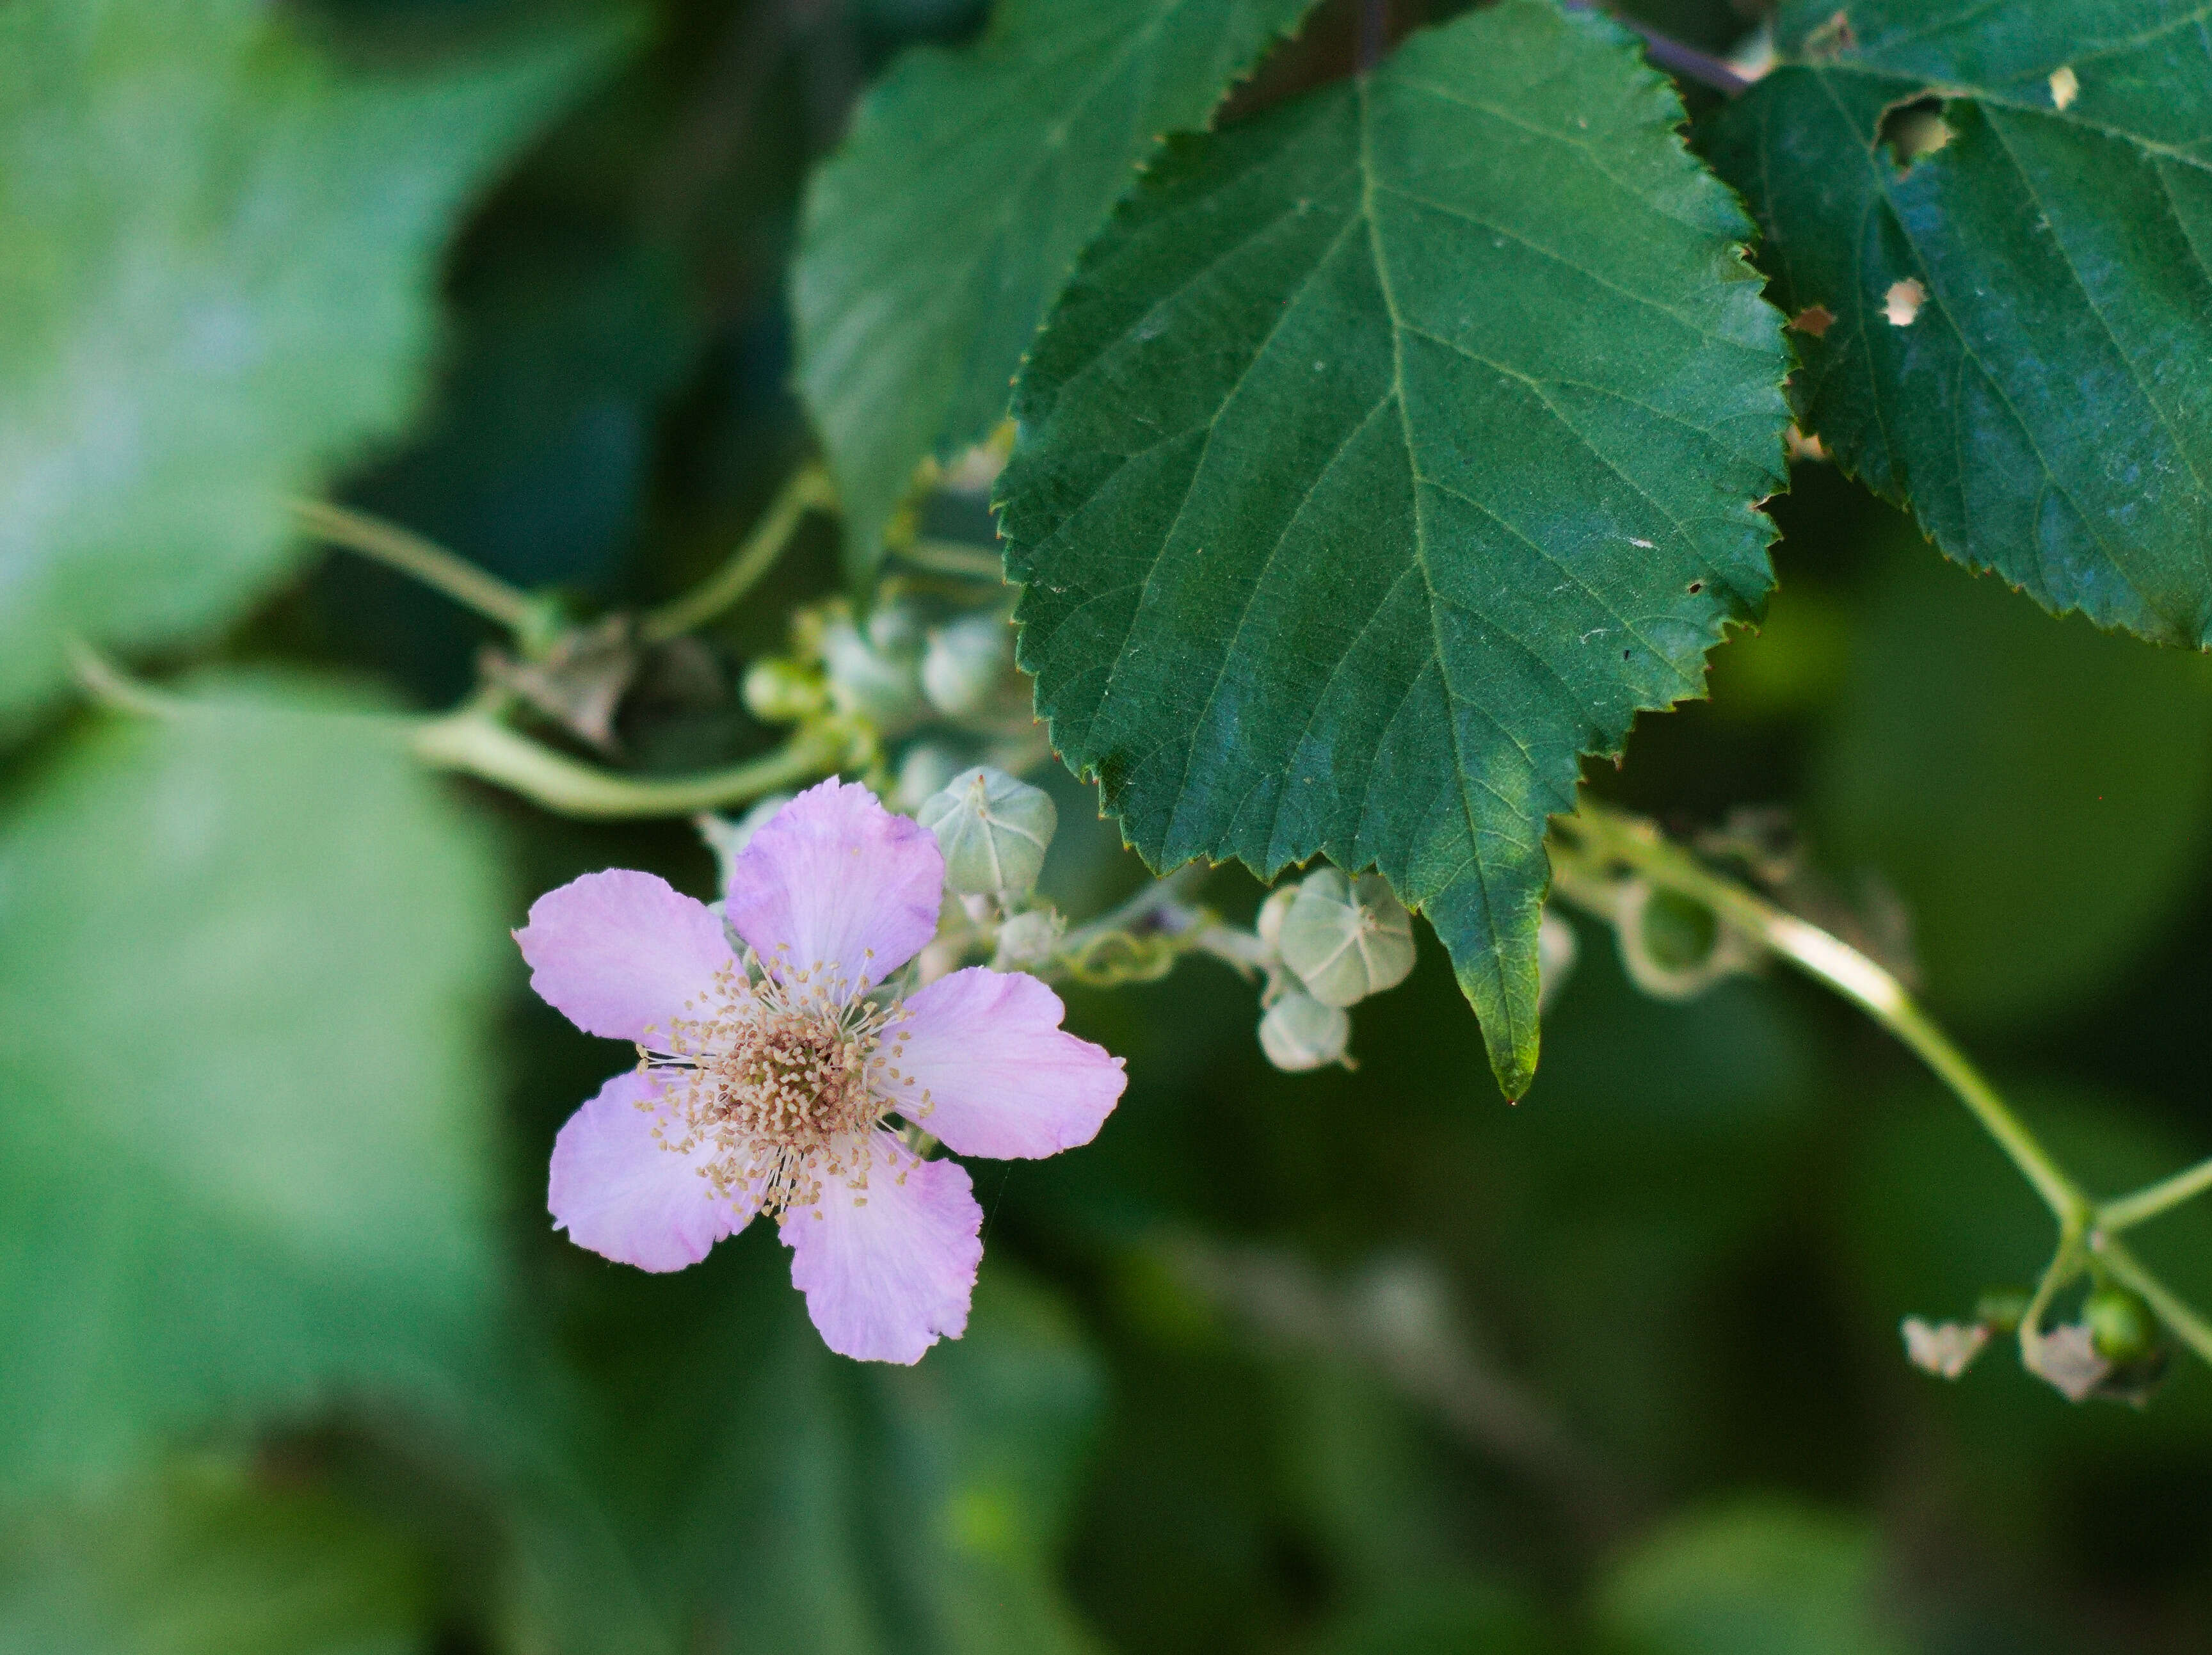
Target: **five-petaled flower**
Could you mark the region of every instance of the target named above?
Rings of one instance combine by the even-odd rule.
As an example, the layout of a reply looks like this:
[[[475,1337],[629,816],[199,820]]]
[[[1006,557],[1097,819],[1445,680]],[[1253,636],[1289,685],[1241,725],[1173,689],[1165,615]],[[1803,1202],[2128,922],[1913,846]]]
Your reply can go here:
[[[1061,1030],[1062,1002],[1036,977],[970,967],[894,1000],[884,987],[935,934],[943,885],[943,858],[930,832],[884,810],[865,787],[830,780],[800,795],[761,827],[732,868],[725,910],[743,958],[713,912],[653,875],[620,869],[586,875],[539,898],[517,936],[538,993],[588,1033],[635,1042],[641,1062],[611,1080],[563,1126],[552,1153],[549,1207],[574,1241],[611,1258],[655,1272],[686,1268],[759,1213],[775,1216],[813,1320],[831,1348],[853,1358],[914,1363],[938,1337],[963,1333],[981,1251],[981,1212],[961,1165],[919,1155],[885,1124],[897,1115],[963,1155],[1041,1158],[1091,1140],[1124,1089],[1121,1060]]]

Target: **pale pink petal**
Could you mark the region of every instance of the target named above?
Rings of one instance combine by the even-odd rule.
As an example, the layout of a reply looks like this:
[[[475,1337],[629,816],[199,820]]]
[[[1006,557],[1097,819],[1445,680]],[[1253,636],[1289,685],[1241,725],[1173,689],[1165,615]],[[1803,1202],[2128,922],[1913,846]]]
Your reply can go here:
[[[834,777],[799,795],[758,830],[731,868],[726,906],[732,925],[781,980],[806,970],[814,983],[836,982],[848,997],[860,982],[879,985],[930,940],[937,928],[943,879],[943,858],[933,836],[910,818],[892,815],[863,784],[840,784]]]
[[[744,1226],[752,1214],[751,1202],[718,1196],[702,1170],[714,1152],[706,1146],[683,1153],[665,1146],[683,1141],[683,1129],[661,1098],[662,1081],[632,1069],[613,1078],[562,1128],[551,1157],[548,1208],[575,1243],[616,1261],[658,1273],[679,1269],[701,1261],[718,1240]]]
[[[647,1044],[647,1028],[665,1035],[673,1017],[700,1014],[719,971],[735,969],[733,957],[720,922],[706,906],[650,873],[616,868],[583,876],[538,898],[516,940],[532,969],[533,989],[587,1033]]]
[[[889,1032],[883,1090],[897,1110],[959,1153],[1001,1158],[1042,1158],[1092,1140],[1127,1084],[1121,1059],[1060,1028],[1065,1008],[1055,993],[1032,976],[971,967],[942,977],[905,1001],[909,1018]]]
[[[973,1197],[969,1174],[954,1161],[919,1159],[886,1133],[872,1135],[866,1188],[851,1188],[850,1174],[823,1174],[820,1199],[813,1208],[790,1208],[781,1222],[781,1238],[793,1249],[792,1281],[806,1296],[810,1314],[830,1349],[854,1359],[912,1365],[940,1336],[958,1337],[964,1330],[980,1255],[981,1212]]]

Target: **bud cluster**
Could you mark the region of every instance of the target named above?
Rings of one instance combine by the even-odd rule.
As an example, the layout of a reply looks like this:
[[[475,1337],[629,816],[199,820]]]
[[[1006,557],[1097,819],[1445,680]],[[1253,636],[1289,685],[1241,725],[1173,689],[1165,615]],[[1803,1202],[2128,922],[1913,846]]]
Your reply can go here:
[[[1271,1064],[1287,1072],[1307,1072],[1334,1063],[1349,1068],[1350,1006],[1405,981],[1417,957],[1410,914],[1379,874],[1348,875],[1324,866],[1297,884],[1271,893],[1255,922],[1267,979],[1258,1038]]]

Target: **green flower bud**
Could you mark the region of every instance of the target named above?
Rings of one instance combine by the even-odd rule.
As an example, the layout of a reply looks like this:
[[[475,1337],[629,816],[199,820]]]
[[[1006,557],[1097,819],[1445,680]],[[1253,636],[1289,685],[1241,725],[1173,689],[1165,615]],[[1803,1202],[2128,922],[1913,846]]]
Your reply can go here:
[[[2027,1288],[2014,1286],[1994,1287],[1984,1290],[1977,1301],[1973,1318],[1998,1333],[2008,1335],[2017,1330],[2033,1301],[2033,1294]]]
[[[1540,989],[1539,997],[1539,1015],[1547,1011],[1571,974],[1578,955],[1578,940],[1571,924],[1547,908],[1541,917],[1539,934]]]
[[[1328,1006],[1347,1007],[1402,982],[1413,969],[1416,954],[1410,916],[1379,875],[1364,875],[1353,881],[1334,868],[1324,867],[1305,879],[1279,925],[1279,945],[1284,960],[1316,1000]]]
[[[866,626],[866,638],[871,648],[887,657],[913,657],[918,654],[921,643],[921,625],[913,611],[901,603],[878,604],[871,613]]]
[[[1281,931],[1284,921],[1297,897],[1298,886],[1283,886],[1271,892],[1261,906],[1255,922],[1255,930],[1263,948],[1270,954],[1279,955]]]
[[[907,623],[889,619],[889,611],[880,611],[871,619],[866,637],[848,619],[831,619],[823,629],[821,646],[831,696],[841,711],[866,718],[881,727],[897,727],[910,719],[921,704],[918,660]]]
[[[996,897],[1004,904],[1021,897],[1034,887],[1056,827],[1057,810],[1048,794],[996,770],[978,766],[965,771],[921,805],[916,818],[936,835],[945,860],[947,889],[959,894]]]
[[[765,723],[793,723],[821,711],[827,703],[827,688],[817,675],[799,663],[786,658],[769,657],[758,660],[748,669],[741,687],[744,705],[753,716]]]
[[[1066,929],[1066,920],[1054,910],[1045,907],[1012,916],[999,929],[992,968],[1002,971],[1025,970],[1049,960]]]
[[[2126,1288],[2108,1285],[2093,1291],[2083,1306],[2083,1318],[2097,1354],[2116,1366],[2133,1363],[2150,1354],[2159,1342],[2159,1325],[2153,1310],[2140,1295]]]
[[[962,617],[932,632],[921,668],[923,691],[932,705],[949,717],[965,717],[984,709],[1006,680],[1012,660],[1012,630],[1001,614],[982,613]]]
[[[1351,1025],[1350,1015],[1341,1007],[1327,1005],[1304,992],[1291,989],[1267,1008],[1259,1024],[1258,1038],[1268,1062],[1279,1070],[1294,1073],[1311,1071],[1333,1063],[1346,1062]]]
[[[958,756],[947,747],[935,742],[921,741],[909,746],[900,760],[892,803],[896,808],[914,812],[934,794],[945,788],[963,768]]]

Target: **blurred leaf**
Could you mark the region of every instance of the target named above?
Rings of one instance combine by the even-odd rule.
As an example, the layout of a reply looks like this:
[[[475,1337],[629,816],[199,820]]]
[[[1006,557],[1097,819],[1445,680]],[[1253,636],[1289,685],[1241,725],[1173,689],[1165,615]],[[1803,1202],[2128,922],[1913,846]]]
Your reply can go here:
[[[432,1604],[425,1561],[393,1533],[323,1494],[256,1485],[233,1467],[191,1463],[155,1479],[125,1484],[97,1501],[27,1510],[0,1526],[0,1651],[8,1655],[401,1655],[422,1649]]]
[[[817,170],[809,191],[793,283],[801,386],[829,450],[846,515],[848,564],[857,575],[873,569],[883,530],[925,456],[956,451],[988,436],[1006,414],[1011,383],[1035,332],[1075,262],[1162,133],[1204,126],[1224,91],[1304,15],[1312,0],[998,0],[987,34],[973,46],[914,48],[865,99],[844,148]]]
[[[1788,1230],[1797,1178],[1821,1095],[1816,1046],[1793,1000],[1774,986],[1737,977],[1688,1002],[1666,1003],[1637,991],[1626,978],[1613,934],[1583,920],[1576,970],[1547,1016],[1547,1065],[1527,1098],[1479,1149],[1498,1256],[1532,1324],[1530,1360],[1545,1394],[1624,1466],[1660,1486],[1701,1482],[1757,1455],[1790,1431],[1790,1415],[1772,1405],[1753,1413],[1714,1408],[1710,1400],[1744,1381],[1747,1359],[1771,1332],[1748,1333],[1737,1273],[1772,1256]]]
[[[0,836],[0,1482],[111,1469],[158,1433],[307,1406],[333,1392],[404,1384],[464,1349],[494,1307],[496,1259],[486,1231],[487,1001],[510,970],[490,849],[413,764],[381,719],[240,698],[168,721],[105,721],[72,741],[15,792]]]
[[[1525,1091],[1537,1057],[1537,939],[1547,815],[1571,807],[1580,753],[1617,749],[1635,713],[1702,691],[1705,650],[1765,599],[1771,526],[1753,502],[1779,489],[1784,351],[1737,246],[1751,229],[1731,198],[1680,147],[1681,105],[1613,23],[1529,0],[1510,0],[1412,38],[1379,70],[1208,137],[1173,142],[1085,265],[1033,351],[1017,399],[1022,439],[1000,486],[1010,574],[1024,581],[1021,652],[1058,745],[1156,867],[1234,855],[1266,876],[1322,851],[1349,869],[1375,864],[1444,939],[1508,1095]]]
[[[2179,0],[1791,0],[1776,24],[1784,64],[1730,106],[1711,135],[1714,163],[1747,196],[1767,232],[1762,261],[1790,314],[1824,309],[1830,320],[1796,335],[1805,368],[1793,392],[1802,424],[1883,497],[1911,505],[1943,551],[1966,565],[1996,570],[2048,607],[2171,642],[2212,644],[2212,405],[2197,391],[2197,365],[2212,355],[2212,271],[2203,253],[2212,230],[2212,98],[2206,90],[2203,8]],[[1893,111],[1939,97],[1946,142],[1901,169],[1881,135]]]
[[[1863,1521],[1771,1499],[1758,1499],[1673,1522],[1640,1543],[1599,1586],[1595,1612],[1599,1624],[1632,1655],[1897,1655],[1909,1646],[1887,1627],[1876,1605],[1880,1567],[1874,1530]]]
[[[1314,1655],[1541,1655],[1559,1646],[1529,1606],[1510,1592],[1493,1585],[1467,1582],[1406,1589],[1345,1619],[1312,1646]]]
[[[0,15],[0,309],[9,319],[0,361],[0,725],[22,721],[62,683],[64,634],[134,648],[205,636],[268,589],[291,563],[284,501],[403,426],[434,342],[432,291],[437,261],[458,212],[501,163],[608,52],[609,27],[575,28],[404,77],[339,71],[300,39],[288,11],[250,0],[18,0]]]
[[[1852,675],[1810,785],[1820,854],[1838,868],[1873,867],[1907,900],[1932,1001],[1989,1024],[2046,1016],[2090,996],[2174,923],[2197,886],[2212,824],[2212,674],[2205,660],[2099,634],[2078,619],[2055,624],[1984,580],[1977,581],[1902,544],[1895,545],[1854,638]]]
[[[603,1376],[605,1470],[641,1561],[686,1649],[735,1655],[1078,1655],[1094,1647],[1054,1579],[1076,1475],[1099,1401],[1097,1376],[1055,1306],[1004,1268],[986,1265],[966,1336],[939,1346],[913,1369],[851,1363],[826,1351],[788,1281],[788,1256],[763,1225],[684,1282],[623,1281],[620,1302],[635,1321],[601,1330],[598,1342],[619,1365]]]

